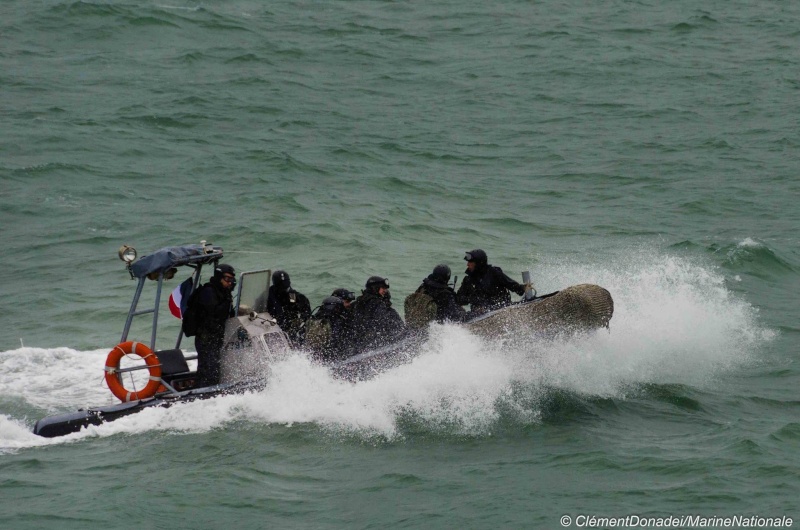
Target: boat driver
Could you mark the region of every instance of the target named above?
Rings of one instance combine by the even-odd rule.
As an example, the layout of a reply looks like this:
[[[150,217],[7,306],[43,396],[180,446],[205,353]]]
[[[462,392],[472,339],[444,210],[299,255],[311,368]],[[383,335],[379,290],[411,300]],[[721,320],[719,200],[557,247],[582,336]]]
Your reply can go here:
[[[524,294],[526,286],[518,283],[505,274],[501,268],[488,264],[488,257],[485,251],[481,249],[474,249],[465,253],[464,259],[467,263],[466,275],[456,294],[456,300],[459,305],[470,305],[471,312],[479,314],[511,304],[510,291],[520,295]]]
[[[219,384],[221,375],[221,352],[223,344],[225,324],[228,318],[234,316],[234,311],[232,303],[232,292],[236,284],[235,271],[232,266],[225,264],[218,264],[211,279],[199,289],[196,296],[198,313],[197,335],[195,337],[195,346],[198,357],[197,373],[198,381],[198,386],[207,386]]]

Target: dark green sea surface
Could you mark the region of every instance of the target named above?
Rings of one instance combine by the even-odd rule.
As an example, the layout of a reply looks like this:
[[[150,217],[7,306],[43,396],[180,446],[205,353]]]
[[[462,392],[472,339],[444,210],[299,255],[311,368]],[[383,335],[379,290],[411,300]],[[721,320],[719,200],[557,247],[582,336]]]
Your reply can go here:
[[[15,528],[561,528],[561,516],[625,517],[720,516],[800,517],[800,304],[800,23],[800,3],[779,1],[428,1],[219,2],[3,0],[0,11],[0,527]],[[441,261],[463,278],[463,252],[478,247],[514,278],[529,269],[539,294],[586,282],[608,287],[616,302],[610,332],[564,340],[483,341],[456,327],[437,327],[415,362],[359,384],[343,383],[299,353],[276,365],[264,392],[150,411],[58,440],[39,439],[30,432],[39,417],[115,401],[101,383],[105,356],[120,336],[134,287],[115,252],[125,242],[144,252],[202,240],[222,246],[237,271],[283,267],[315,306],[337,286],[358,290],[372,274],[390,277],[395,307]],[[161,318],[177,333],[177,319]]]

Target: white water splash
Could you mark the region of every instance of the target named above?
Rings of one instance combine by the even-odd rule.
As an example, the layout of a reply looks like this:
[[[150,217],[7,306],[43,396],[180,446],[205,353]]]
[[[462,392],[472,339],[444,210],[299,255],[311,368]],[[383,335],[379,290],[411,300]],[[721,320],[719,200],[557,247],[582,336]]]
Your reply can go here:
[[[423,352],[410,363],[386,372],[371,380],[354,384],[333,379],[324,368],[311,365],[304,358],[294,357],[275,367],[268,390],[254,397],[246,414],[270,422],[313,422],[331,427],[368,431],[388,436],[395,435],[397,415],[409,410],[432,423],[458,421],[468,426],[480,428],[482,424],[493,419],[495,401],[513,379],[513,367],[505,359],[487,355],[485,346],[480,340],[463,330],[452,327],[438,327]]]

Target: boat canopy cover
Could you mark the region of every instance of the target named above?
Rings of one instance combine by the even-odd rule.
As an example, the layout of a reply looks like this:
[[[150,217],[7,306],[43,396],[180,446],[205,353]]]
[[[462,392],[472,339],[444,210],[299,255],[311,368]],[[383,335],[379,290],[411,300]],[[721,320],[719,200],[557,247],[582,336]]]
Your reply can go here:
[[[131,265],[131,271],[135,277],[141,278],[155,272],[165,272],[171,268],[191,264],[205,264],[221,258],[223,254],[222,247],[204,247],[198,244],[179,246],[165,247],[141,258]]]

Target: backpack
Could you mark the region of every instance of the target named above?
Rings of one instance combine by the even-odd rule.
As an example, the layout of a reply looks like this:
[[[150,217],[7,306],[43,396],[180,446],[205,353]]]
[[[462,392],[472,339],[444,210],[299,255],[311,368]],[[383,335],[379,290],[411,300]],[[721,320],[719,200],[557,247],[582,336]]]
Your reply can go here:
[[[198,292],[202,289],[198,288],[190,296],[187,303],[187,307],[182,316],[182,329],[186,337],[191,337],[196,335],[198,331],[200,311],[198,300]]]
[[[417,291],[408,296],[404,301],[405,320],[408,327],[414,329],[421,329],[427,327],[429,323],[435,320],[437,315],[437,305],[434,299],[430,295]]]
[[[320,352],[326,348],[330,339],[332,331],[332,325],[328,319],[318,318],[312,318],[307,321],[307,327],[305,341],[305,345],[313,351]]]

